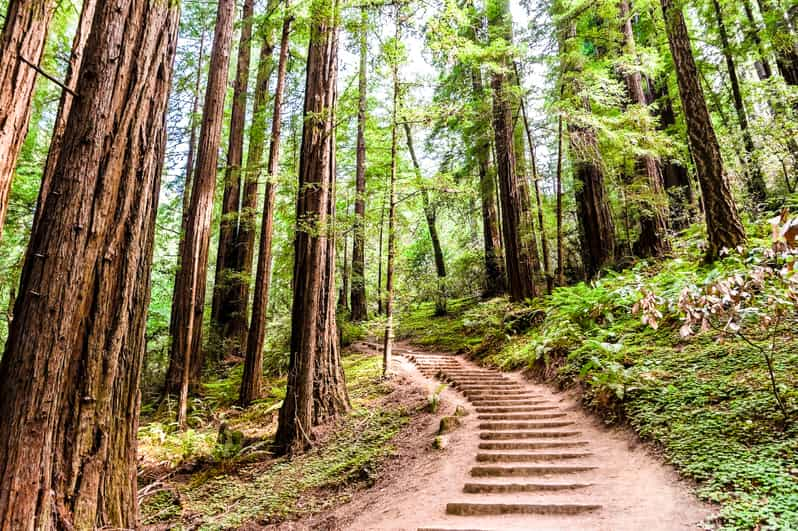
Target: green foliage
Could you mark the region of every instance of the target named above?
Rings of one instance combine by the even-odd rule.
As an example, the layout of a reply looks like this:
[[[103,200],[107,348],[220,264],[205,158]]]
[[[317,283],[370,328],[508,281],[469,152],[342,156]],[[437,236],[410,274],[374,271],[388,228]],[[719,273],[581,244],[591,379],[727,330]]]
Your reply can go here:
[[[591,284],[580,284],[555,290],[553,294],[533,302],[531,307],[517,308],[497,300],[482,304],[457,302],[449,316],[437,318],[416,308],[403,318],[407,334],[421,343],[460,348],[468,345],[486,363],[505,369],[532,369],[564,386],[579,384],[585,403],[599,412],[609,422],[627,421],[640,435],[662,447],[668,460],[683,474],[698,481],[700,497],[720,503],[718,526],[725,529],[787,529],[798,526],[798,426],[785,422],[771,389],[769,374],[761,349],[771,347],[771,338],[752,335],[750,343],[735,334],[710,329],[689,339],[679,334],[685,316],[678,303],[684,291],[757,271],[766,255],[767,239],[753,239],[751,252],[730,255],[709,267],[700,265],[699,231],[693,228],[675,243],[677,257],[654,264],[641,263],[623,273],[612,273]],[[783,330],[772,354],[773,371],[790,412],[798,410],[798,355],[792,345],[795,327],[791,324]],[[761,320],[779,301],[778,292],[768,285],[758,287],[754,297],[760,306],[757,316],[743,312],[747,319]],[[545,316],[520,333],[513,332],[517,317],[541,311]],[[658,312],[656,329],[642,319],[641,304],[649,298]],[[749,227],[749,234],[766,236],[762,225]],[[427,327],[411,325],[423,316]]]

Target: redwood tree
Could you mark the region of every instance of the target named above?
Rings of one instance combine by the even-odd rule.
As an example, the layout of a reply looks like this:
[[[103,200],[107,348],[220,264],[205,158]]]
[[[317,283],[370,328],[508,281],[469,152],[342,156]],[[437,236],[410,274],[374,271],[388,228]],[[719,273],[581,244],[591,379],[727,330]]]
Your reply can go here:
[[[40,64],[47,38],[48,28],[56,6],[56,0],[10,0],[5,14],[3,30],[0,36],[0,238],[5,220],[12,180],[18,157],[27,133],[30,116],[32,98],[37,75],[36,67]]]
[[[709,243],[707,254],[707,259],[714,259],[722,248],[734,248],[746,241],[745,232],[739,217],[724,170],[723,163],[718,142],[706,104],[687,29],[681,8],[674,4],[674,0],[661,0],[662,7],[669,44],[675,67],[691,152],[702,193]]]
[[[97,0],[84,0],[76,32],[74,37],[66,76],[65,85],[69,90],[63,90],[60,99],[58,112],[56,117],[44,171],[42,177],[33,225],[34,229],[50,188],[56,161],[60,152],[61,142],[66,124],[74,99],[74,93],[77,83],[77,75],[81,68],[84,50],[91,28]],[[2,231],[2,220],[0,220],[0,231]]]
[[[29,245],[10,333],[0,367],[0,500],[0,530],[131,528],[137,527],[136,446],[140,374],[145,347],[145,322],[148,303],[155,219],[165,146],[165,117],[180,14],[176,4],[143,0],[99,2],[76,86],[80,97],[74,101],[54,164],[51,187]]]
[[[643,201],[641,205],[640,220],[640,235],[636,246],[638,254],[643,257],[660,256],[669,251],[670,247],[667,234],[667,225],[666,220],[664,186],[660,162],[649,154],[645,154],[638,157],[635,168],[645,176],[653,200]],[[636,45],[629,4],[628,0],[619,0],[619,8],[625,51],[632,61],[637,61]],[[624,76],[631,102],[642,107],[647,107],[648,103],[643,88],[643,81],[641,72],[633,65],[628,65]]]
[[[211,320],[220,345],[217,355],[223,355],[226,351],[243,352],[247,330],[247,298],[240,297],[242,291],[238,286],[249,281],[240,274],[242,264],[238,264],[237,241],[240,214],[239,207],[241,196],[241,172],[243,161],[244,139],[249,78],[254,7],[254,0],[244,0],[241,18],[241,27],[231,113],[227,159],[224,175],[224,187],[211,316]]]
[[[287,70],[291,17],[286,13],[282,30],[272,120],[271,140],[268,159],[268,174],[263,209],[259,251],[251,319],[246,346],[246,355],[239,398],[241,405],[246,405],[260,397],[262,374],[262,355],[265,337],[270,285],[272,254],[272,242],[276,186],[279,164],[283,94]],[[249,171],[259,175],[255,165],[260,166],[261,155],[258,147],[254,145],[250,151]],[[256,105],[255,116],[259,115],[261,105],[265,106],[267,95],[264,87],[256,96]],[[262,68],[266,50],[270,45],[267,38],[264,42],[264,52],[261,56]],[[262,87],[266,68],[259,72],[259,87]],[[253,135],[253,142],[263,143],[262,134]],[[284,3],[288,8],[288,0]]]
[[[367,320],[368,316],[365,283],[365,224],[366,178],[366,146],[365,137],[367,102],[367,58],[368,46],[367,40],[368,18],[367,5],[361,6],[361,18],[359,50],[360,55],[358,91],[358,114],[356,168],[356,188],[354,228],[352,259],[351,312],[351,319],[356,322]]]
[[[167,376],[167,393],[179,392],[178,420],[181,425],[185,424],[187,408],[189,385],[199,380],[203,364],[202,347],[202,319],[204,306],[208,253],[210,238],[214,191],[217,172],[217,155],[220,143],[235,6],[234,0],[219,0],[200,134],[183,250],[175,280],[175,291],[171,329],[172,340],[169,370]]]
[[[275,445],[279,453],[296,453],[305,450],[311,443],[312,427],[347,410],[349,405],[340,358],[335,311],[335,241],[333,231],[335,212],[335,151],[334,114],[337,92],[338,0],[314,0],[311,5],[310,39],[307,58],[304,116],[299,172],[293,278],[293,294],[289,373],[285,398],[279,414]]]
[[[496,161],[499,186],[504,240],[505,261],[508,289],[511,299],[518,301],[537,296],[537,290],[534,282],[536,246],[534,244],[534,233],[531,229],[531,219],[525,220],[525,205],[529,206],[529,197],[524,198],[522,194],[528,194],[528,188],[521,183],[516,171],[516,155],[514,145],[514,130],[512,90],[508,75],[510,64],[505,51],[501,51],[492,75],[491,85],[493,90],[493,125],[495,137]],[[492,37],[503,46],[508,46],[512,42],[511,23],[508,0],[492,0],[488,7],[488,25],[492,32]]]

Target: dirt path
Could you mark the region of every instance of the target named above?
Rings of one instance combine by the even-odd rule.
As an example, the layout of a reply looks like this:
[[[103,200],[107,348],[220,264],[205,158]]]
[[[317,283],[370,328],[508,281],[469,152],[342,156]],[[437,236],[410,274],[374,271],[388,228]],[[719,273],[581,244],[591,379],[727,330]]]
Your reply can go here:
[[[441,395],[444,414],[450,414],[458,404],[470,411],[437,460],[408,463],[407,469],[377,492],[353,503],[356,516],[346,529],[503,530],[553,529],[562,530],[663,530],[696,529],[712,510],[698,502],[675,473],[638,445],[623,430],[609,430],[579,408],[573,400],[542,385],[529,383],[522,376],[484,369],[459,356],[423,351],[401,343],[397,349],[396,370],[420,385],[435,386],[438,380],[450,383]]]

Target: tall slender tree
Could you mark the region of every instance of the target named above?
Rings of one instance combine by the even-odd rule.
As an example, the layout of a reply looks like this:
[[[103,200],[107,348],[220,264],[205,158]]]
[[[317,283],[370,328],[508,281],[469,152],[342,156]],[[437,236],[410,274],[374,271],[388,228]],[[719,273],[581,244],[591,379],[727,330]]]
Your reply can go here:
[[[235,0],[219,0],[200,135],[183,251],[175,281],[175,292],[171,332],[172,340],[169,369],[167,376],[167,392],[179,394],[178,411],[178,423],[185,427],[190,383],[199,381],[204,361],[202,346],[202,327],[214,191],[217,172],[217,156],[220,142],[235,9]]]
[[[220,343],[217,355],[222,355],[228,352],[244,352],[247,329],[247,299],[240,298],[242,290],[237,287],[242,283],[249,284],[249,279],[242,278],[238,262],[237,243],[240,215],[241,183],[250,64],[254,8],[254,0],[244,0],[241,16],[241,28],[233,93],[226,167],[224,174],[224,186],[211,316],[214,331]]]
[[[359,32],[359,56],[357,138],[356,169],[356,188],[354,228],[352,259],[351,316],[352,320],[356,322],[368,319],[367,302],[365,284],[365,219],[366,197],[366,143],[365,138],[367,103],[367,97],[368,41],[367,37],[368,27],[368,12],[366,4],[361,7],[361,18]]]
[[[388,191],[389,210],[388,215],[388,246],[387,250],[385,311],[386,321],[383,342],[383,377],[390,377],[392,373],[392,353],[394,337],[394,283],[396,244],[397,202],[397,193],[396,188],[398,161],[398,121],[399,105],[401,100],[399,78],[399,58],[398,49],[400,41],[400,7],[398,3],[395,7],[395,34],[393,44],[394,48],[391,67],[392,91],[391,136],[391,147],[390,154],[391,166]]]
[[[667,217],[664,184],[661,169],[661,165],[657,159],[650,154],[645,154],[638,157],[636,164],[638,172],[644,173],[652,199],[642,202],[640,216],[640,235],[636,246],[638,254],[644,257],[661,256],[670,250],[670,246],[667,234]],[[628,92],[631,102],[642,107],[649,107],[643,87],[643,77],[637,66],[638,61],[636,41],[632,24],[632,16],[628,0],[619,0],[619,9],[622,33],[624,37],[624,51],[631,64],[626,66],[626,70],[624,74]]]
[[[66,124],[74,99],[75,90],[77,83],[77,78],[83,59],[84,50],[90,31],[97,2],[96,0],[84,0],[83,5],[73,41],[69,64],[67,70],[65,85],[69,90],[63,90],[60,98],[59,107],[54,126],[46,163],[41,182],[32,232],[33,233],[50,188],[56,161],[60,153],[60,147]]]
[[[719,0],[711,0],[720,39],[721,50],[724,57],[729,78],[733,104],[738,120],[739,127],[742,134],[745,153],[743,160],[747,189],[754,203],[758,205],[766,200],[767,193],[766,186],[756,154],[756,150],[750,128],[734,57],[728,32]]]
[[[49,27],[56,5],[56,0],[9,0],[0,41],[0,239],[2,234],[12,181],[18,157],[27,133],[31,110],[31,103],[37,75],[37,70],[43,54]]]
[[[30,242],[8,341],[0,366],[0,411],[4,420],[0,425],[0,530],[127,528],[137,527],[136,441],[139,404],[139,378],[145,347],[144,336],[155,223],[166,136],[165,112],[176,45],[179,16],[178,4],[143,0],[99,2],[75,90],[81,96],[74,101],[63,134],[51,184]]]
[[[335,312],[335,239],[332,231],[335,214],[335,140],[334,127],[336,96],[339,7],[338,0],[314,0],[310,7],[310,40],[307,57],[304,121],[298,187],[293,284],[292,323],[289,372],[285,399],[279,413],[275,445],[279,453],[295,453],[303,451],[311,444],[312,427],[348,409],[349,403],[340,359]]]
[[[598,274],[601,269],[614,261],[616,246],[615,230],[605,186],[605,172],[595,129],[589,124],[573,118],[567,125],[570,152],[574,173],[574,191],[577,209],[583,266],[586,277],[591,278]],[[577,42],[576,26],[574,20],[565,20],[565,27],[559,29],[560,46],[563,64],[562,69],[564,77],[563,94],[575,108],[589,113],[591,109],[590,100],[583,90],[580,77],[582,73],[584,59],[581,46]]]
[[[272,118],[271,140],[268,158],[268,172],[262,217],[260,242],[252,311],[252,316],[248,334],[246,356],[240,394],[240,402],[245,405],[258,398],[261,392],[262,356],[265,337],[270,285],[272,254],[272,241],[277,177],[279,166],[283,94],[287,72],[291,16],[288,11],[289,1],[285,0],[286,11],[282,30]],[[260,174],[254,165],[260,166],[260,153],[253,147],[256,158],[248,160],[248,164],[253,164],[250,171]],[[265,104],[266,93],[262,92],[256,96],[256,117],[260,106]],[[252,142],[263,140],[253,135]],[[259,76],[263,82],[264,68]],[[265,39],[264,49],[269,45]],[[261,60],[266,56],[262,53]]]
[[[739,217],[724,170],[723,163],[718,142],[706,104],[687,29],[681,9],[673,0],[661,0],[662,7],[669,44],[675,67],[684,116],[686,121],[689,143],[702,193],[709,243],[706,257],[711,260],[717,257],[720,250],[724,248],[735,248],[746,240],[745,232]]]
[[[499,185],[505,258],[505,270],[507,277],[508,294],[514,301],[519,301],[537,296],[537,289],[534,282],[534,256],[537,250],[530,244],[535,234],[527,229],[531,226],[524,221],[524,200],[521,195],[527,190],[519,181],[519,177],[516,172],[516,156],[514,144],[514,129],[512,95],[513,89],[508,79],[511,65],[507,48],[512,44],[512,28],[508,0],[492,0],[488,3],[487,12],[488,24],[491,39],[500,49],[496,66],[492,73],[491,84],[493,91],[493,126],[495,137],[496,163]]]

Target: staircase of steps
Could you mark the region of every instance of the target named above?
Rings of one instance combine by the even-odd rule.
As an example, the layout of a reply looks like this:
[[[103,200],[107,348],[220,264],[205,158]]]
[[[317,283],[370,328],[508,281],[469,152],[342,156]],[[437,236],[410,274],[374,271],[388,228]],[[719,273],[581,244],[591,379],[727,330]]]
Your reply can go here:
[[[456,527],[427,527],[418,531],[503,529],[502,518],[512,515],[528,518],[528,529],[536,528],[535,518],[562,518],[562,528],[569,528],[568,518],[600,510],[602,506],[591,500],[591,493],[600,479],[596,456],[590,451],[590,443],[582,439],[565,412],[525,384],[517,382],[497,371],[479,368],[455,355],[402,352],[426,377],[438,379],[464,395],[473,406],[477,416],[480,442],[470,473],[470,480],[464,485],[461,498],[451,500],[445,507],[446,514],[455,518]]]

